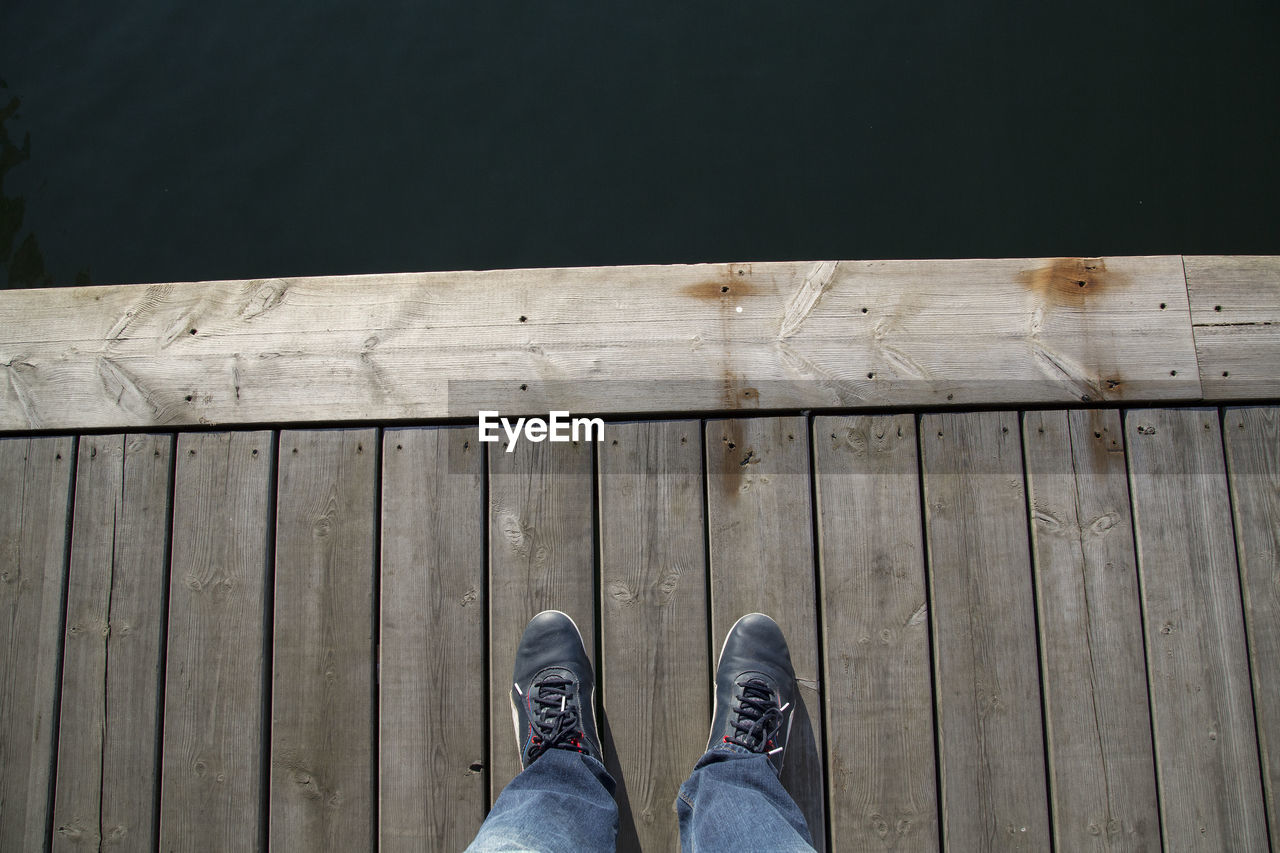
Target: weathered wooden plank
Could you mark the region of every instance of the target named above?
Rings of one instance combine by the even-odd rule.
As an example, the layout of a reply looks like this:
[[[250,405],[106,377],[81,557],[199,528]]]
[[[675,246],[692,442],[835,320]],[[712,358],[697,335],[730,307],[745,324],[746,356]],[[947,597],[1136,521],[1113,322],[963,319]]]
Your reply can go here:
[[[0,618],[5,629],[0,638],[0,849],[45,850],[52,797],[51,778],[56,745],[54,741],[60,661],[74,440],[69,438],[0,438],[0,493],[8,498],[0,503]]]
[[[938,850],[939,842],[927,593],[920,513],[920,496],[915,418],[909,415],[815,418],[813,430],[823,617],[832,848],[844,850]]]
[[[1042,850],[1050,848],[1040,686],[1036,654],[1036,629],[1018,417],[1012,411],[925,415],[921,421],[922,462],[934,639],[943,833],[946,847],[968,850],[1013,849]]]
[[[1051,790],[1051,811],[1056,850],[1157,849],[1161,844],[1139,595],[1121,420],[1118,410],[1031,411],[1024,416],[1023,442],[1032,515],[1032,548],[1035,570]]]
[[[557,609],[572,617],[581,632],[590,658],[595,662],[597,614],[593,522],[592,445],[584,440],[576,443],[542,443],[518,442],[509,454],[501,444],[489,444],[490,664],[490,792],[493,800],[521,769],[513,731],[509,725],[511,684],[516,648],[527,621],[542,610]]]
[[[483,458],[473,427],[390,429],[383,437],[382,517],[379,674],[379,834],[381,851],[460,850],[470,842],[484,818],[488,803],[484,772],[486,689],[482,679],[485,645]]]
[[[612,424],[599,448],[598,465],[600,503],[603,732],[607,765],[617,782],[621,817],[618,849],[673,850],[680,846],[674,804],[678,789],[706,747],[711,713],[710,664],[709,660],[700,423],[695,421]]]
[[[1280,395],[1280,256],[1189,256],[1184,259],[1195,343],[1204,395],[1209,399],[1236,400],[1275,398]]]
[[[266,839],[263,780],[265,679],[263,638],[270,635],[266,612],[275,436],[270,432],[184,433],[177,436],[162,755],[160,846],[163,851],[263,850]]]
[[[6,291],[0,297],[0,364],[8,365],[8,383],[0,383],[0,429],[254,423],[474,416],[478,408],[529,414],[558,409],[599,413],[872,406],[991,404],[1200,398],[1181,258],[1169,257],[726,264],[438,273]]]
[[[270,799],[270,847],[274,850],[354,850],[376,845],[373,805],[374,606],[377,430],[286,431],[280,434],[275,576]]]
[[[53,843],[54,850],[98,849],[116,844],[143,851],[154,848],[162,647],[165,630],[166,547],[169,522],[169,482],[173,437],[166,435],[82,436],[79,441],[63,665]]]
[[[1274,698],[1280,694],[1280,408],[1226,408],[1223,423],[1250,659],[1264,794],[1275,849],[1280,822],[1280,705]]]
[[[825,849],[826,824],[822,750],[823,703],[819,672],[815,577],[813,553],[808,425],[804,417],[719,420],[705,424],[712,635],[712,649],[718,652],[735,620],[750,612],[764,612],[776,620],[785,634],[800,689],[782,775],[783,784],[804,813],[816,848]]]
[[[1216,409],[1135,410],[1126,414],[1125,430],[1147,644],[1149,683],[1164,842],[1168,849],[1263,850],[1268,842],[1261,787],[1238,571],[1218,414]]]

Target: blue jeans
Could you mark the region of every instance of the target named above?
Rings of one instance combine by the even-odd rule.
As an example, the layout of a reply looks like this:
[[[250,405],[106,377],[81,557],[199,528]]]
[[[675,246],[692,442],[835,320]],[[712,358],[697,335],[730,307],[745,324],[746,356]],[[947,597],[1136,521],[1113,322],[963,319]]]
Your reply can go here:
[[[537,759],[505,788],[467,851],[614,851],[618,825],[618,809],[613,797],[615,783],[599,761],[572,751],[550,750]],[[718,744],[702,756],[681,788],[676,803],[682,847],[685,853],[696,851],[813,851],[804,816],[780,783],[766,757],[732,744]]]

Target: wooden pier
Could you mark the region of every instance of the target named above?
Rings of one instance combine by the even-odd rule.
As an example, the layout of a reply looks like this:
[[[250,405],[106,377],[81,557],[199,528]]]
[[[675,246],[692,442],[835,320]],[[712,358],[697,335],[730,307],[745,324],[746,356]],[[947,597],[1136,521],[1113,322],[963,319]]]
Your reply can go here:
[[[721,265],[433,274],[27,291],[0,293],[0,495],[0,616],[0,850],[461,850],[518,766],[508,698],[514,647],[529,616],[551,607],[576,619],[598,670],[599,722],[622,813],[619,850],[676,850],[675,792],[706,744],[715,656],[732,621],[750,610],[772,614],[787,633],[803,699],[782,780],[803,808],[819,850],[1276,850],[1280,747],[1280,258],[1179,257]],[[475,421],[479,408],[515,415],[563,410],[605,418],[603,441],[481,443]]]

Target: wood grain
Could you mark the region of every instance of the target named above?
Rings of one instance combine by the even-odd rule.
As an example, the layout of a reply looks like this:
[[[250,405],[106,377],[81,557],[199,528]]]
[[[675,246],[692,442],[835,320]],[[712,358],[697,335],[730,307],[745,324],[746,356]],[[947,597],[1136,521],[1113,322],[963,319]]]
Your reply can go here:
[[[55,850],[99,849],[116,845],[138,850],[154,849],[162,648],[164,638],[170,469],[174,437],[167,435],[81,436],[79,443],[64,651],[59,751],[52,845]]]
[[[556,609],[568,614],[580,629],[589,658],[595,663],[597,630],[592,469],[593,446],[589,442],[536,444],[521,441],[508,453],[501,444],[489,444],[490,662],[490,795],[493,801],[521,767],[510,719],[510,696],[516,648],[528,621],[541,610]]]
[[[1275,850],[1280,820],[1280,705],[1274,699],[1280,692],[1280,408],[1234,407],[1224,410],[1223,424],[1248,642],[1265,802]]]
[[[270,802],[270,845],[273,850],[356,850],[376,845],[373,805],[374,743],[374,607],[376,511],[375,506],[377,430],[286,431],[280,434],[274,622]]]
[[[1169,257],[757,263],[435,273],[3,291],[0,299],[0,358],[9,381],[0,383],[0,429],[119,427],[467,417],[489,408],[511,415],[549,412],[609,413],[877,406],[994,404],[1200,398],[1181,258]]]
[[[710,664],[709,660],[700,424],[697,420],[611,424],[599,448],[598,471],[600,488],[602,680],[607,767],[617,782],[620,813],[619,850],[673,850],[680,846],[674,804],[678,789],[706,747],[711,713]]]
[[[899,415],[814,418],[813,430],[823,617],[832,848],[842,850],[939,850],[936,774],[925,555],[922,537],[915,417]]]
[[[1040,684],[1035,648],[1036,624],[1018,417],[1012,411],[924,415],[920,424],[933,631],[944,846],[966,850],[1042,850],[1050,848]]]
[[[1264,850],[1268,841],[1261,786],[1240,587],[1218,413],[1215,409],[1157,409],[1126,412],[1125,430],[1147,644],[1148,668],[1164,843],[1167,849]]]
[[[381,850],[461,850],[471,841],[484,818],[488,799],[484,775],[486,691],[482,678],[485,644],[483,460],[473,427],[390,429],[383,436],[382,519],[379,675],[379,834]]]
[[[1217,400],[1242,400],[1280,397],[1280,256],[1189,256],[1184,259],[1194,337],[1205,398]]]
[[[804,812],[816,849],[826,849],[825,788],[823,774],[823,705],[819,669],[817,602],[812,540],[809,441],[806,419],[802,417],[711,420],[705,426],[705,441],[713,655],[718,653],[733,622],[746,613],[763,612],[777,621],[785,635],[800,689],[781,778],[784,786]]]
[[[263,850],[266,839],[263,784],[266,677],[263,651],[270,639],[266,612],[275,442],[272,432],[179,433],[176,450],[162,754],[160,844],[162,851]]]
[[[1035,568],[1055,846],[1058,850],[1154,850],[1160,848],[1160,829],[1138,587],[1121,418],[1116,410],[1027,411],[1023,425],[1023,443],[1032,516],[1032,554]]]
[[[0,438],[0,493],[7,497],[0,504],[0,618],[4,627],[0,639],[0,849],[45,850],[53,791],[51,785],[56,745],[54,741],[63,623],[63,600],[69,543],[71,482],[75,445],[71,437]]]

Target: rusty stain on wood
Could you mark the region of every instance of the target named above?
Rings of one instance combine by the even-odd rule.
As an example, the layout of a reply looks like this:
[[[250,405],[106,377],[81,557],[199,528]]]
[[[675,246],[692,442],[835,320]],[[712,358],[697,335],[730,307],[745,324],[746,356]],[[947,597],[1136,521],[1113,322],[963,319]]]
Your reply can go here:
[[[1017,280],[1046,302],[1067,307],[1084,307],[1091,298],[1111,288],[1123,287],[1127,282],[1127,276],[1108,270],[1106,260],[1102,258],[1075,258],[1063,257],[1050,259],[1048,263],[1018,274]]]
[[[736,299],[759,294],[759,289],[753,284],[751,264],[727,264],[718,275],[681,287],[680,292],[685,295],[701,301],[721,303],[726,308],[734,308]]]

